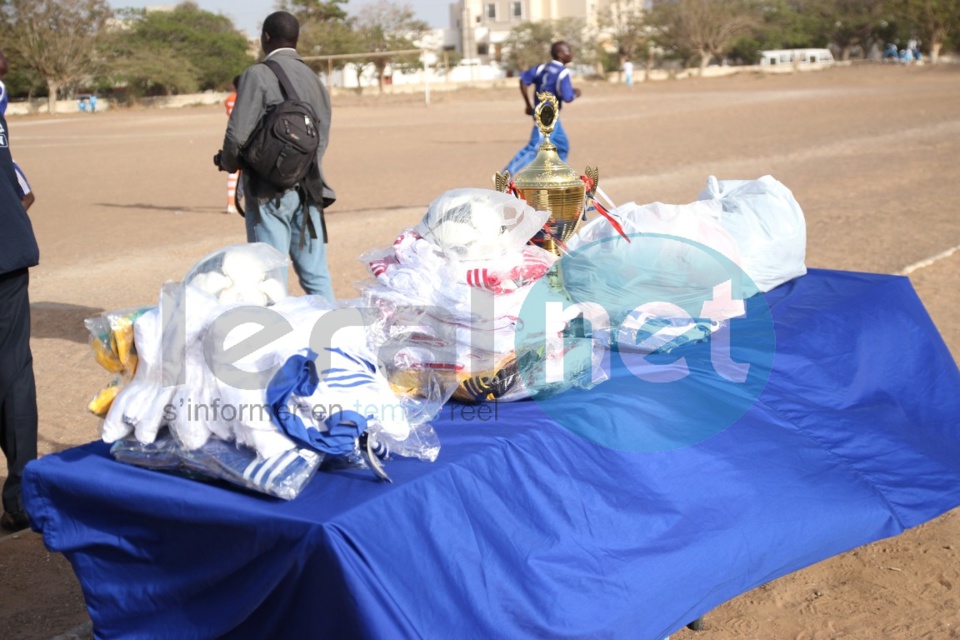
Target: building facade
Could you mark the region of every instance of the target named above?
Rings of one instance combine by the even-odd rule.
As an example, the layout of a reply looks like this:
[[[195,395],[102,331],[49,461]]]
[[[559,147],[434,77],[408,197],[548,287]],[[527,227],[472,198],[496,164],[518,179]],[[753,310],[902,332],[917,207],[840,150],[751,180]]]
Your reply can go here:
[[[588,25],[596,23],[602,0],[463,0],[450,5],[450,32],[453,37],[447,40],[446,45],[461,54],[465,60],[479,64],[500,63],[504,54],[503,45],[512,29],[522,23],[557,20],[564,18],[582,18]]]

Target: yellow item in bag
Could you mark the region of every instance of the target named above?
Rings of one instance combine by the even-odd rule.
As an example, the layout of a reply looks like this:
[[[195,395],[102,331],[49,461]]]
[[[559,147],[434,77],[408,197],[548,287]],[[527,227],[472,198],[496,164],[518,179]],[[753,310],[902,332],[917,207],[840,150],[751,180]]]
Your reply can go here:
[[[133,323],[129,317],[119,317],[111,320],[111,335],[112,341],[116,346],[116,351],[120,361],[124,366],[128,365],[134,341]]]
[[[115,373],[119,373],[124,369],[124,365],[120,360],[117,354],[98,339],[93,339],[92,344],[95,354],[96,361],[103,367],[109,371]]]
[[[88,410],[95,415],[102,418],[106,416],[110,408],[120,389],[118,385],[113,384],[103,389],[92,399],[88,405]]]

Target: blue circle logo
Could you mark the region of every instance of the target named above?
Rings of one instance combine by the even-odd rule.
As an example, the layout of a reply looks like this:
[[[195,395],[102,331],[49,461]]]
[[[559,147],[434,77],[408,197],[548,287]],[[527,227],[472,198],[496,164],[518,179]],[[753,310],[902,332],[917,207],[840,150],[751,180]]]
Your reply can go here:
[[[524,374],[542,410],[560,426],[592,442],[618,450],[642,452],[665,451],[695,444],[731,426],[756,402],[771,372],[775,349],[775,332],[769,308],[755,284],[735,262],[705,245],[678,237],[652,233],[608,238],[584,245],[561,258],[554,269],[533,287],[523,304],[515,342],[517,358],[536,351],[538,364]]]

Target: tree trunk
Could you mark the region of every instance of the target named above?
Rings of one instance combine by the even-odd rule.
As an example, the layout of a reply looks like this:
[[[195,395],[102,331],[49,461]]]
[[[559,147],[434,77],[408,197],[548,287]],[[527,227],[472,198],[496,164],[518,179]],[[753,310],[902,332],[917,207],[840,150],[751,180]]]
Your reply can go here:
[[[358,65],[354,67],[355,69],[357,84],[357,94],[361,96],[363,91],[362,82],[362,77],[363,67]]]
[[[931,63],[935,65],[939,63],[940,52],[942,45],[942,41],[934,41],[930,47],[930,53]]]
[[[51,79],[47,79],[48,95],[48,111],[50,115],[56,115],[56,108],[57,96],[59,88],[59,83]]]
[[[700,57],[700,62],[698,74],[702,78],[704,70],[707,66],[709,62],[712,57],[710,53],[701,50],[699,53]]]

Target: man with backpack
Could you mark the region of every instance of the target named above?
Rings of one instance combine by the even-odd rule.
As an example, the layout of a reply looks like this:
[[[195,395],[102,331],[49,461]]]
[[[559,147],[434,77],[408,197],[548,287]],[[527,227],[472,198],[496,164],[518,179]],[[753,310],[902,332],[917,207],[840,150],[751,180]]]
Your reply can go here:
[[[247,236],[248,242],[265,242],[290,256],[301,286],[306,293],[321,295],[332,301],[334,297],[326,256],[327,235],[322,211],[335,201],[335,193],[324,180],[321,164],[328,142],[331,117],[331,105],[328,93],[315,74],[296,52],[300,24],[291,13],[279,11],[269,15],[263,23],[261,41],[266,60],[250,67],[241,75],[235,105],[228,122],[222,149],[213,160],[222,171],[234,172],[242,168]]]
[[[532,103],[530,96],[530,86],[534,85],[535,95],[546,91],[556,96],[560,109],[564,102],[571,102],[581,95],[581,90],[573,88],[569,70],[565,67],[572,59],[572,50],[568,43],[559,40],[551,45],[551,62],[532,67],[524,71],[520,77],[520,90],[525,102],[527,116],[532,116],[539,101],[536,97]],[[534,159],[542,141],[540,131],[534,122],[529,143],[514,156],[503,170],[514,176]],[[562,125],[562,120],[558,119],[549,140],[556,146],[560,159],[566,161],[569,151],[569,142]]]

